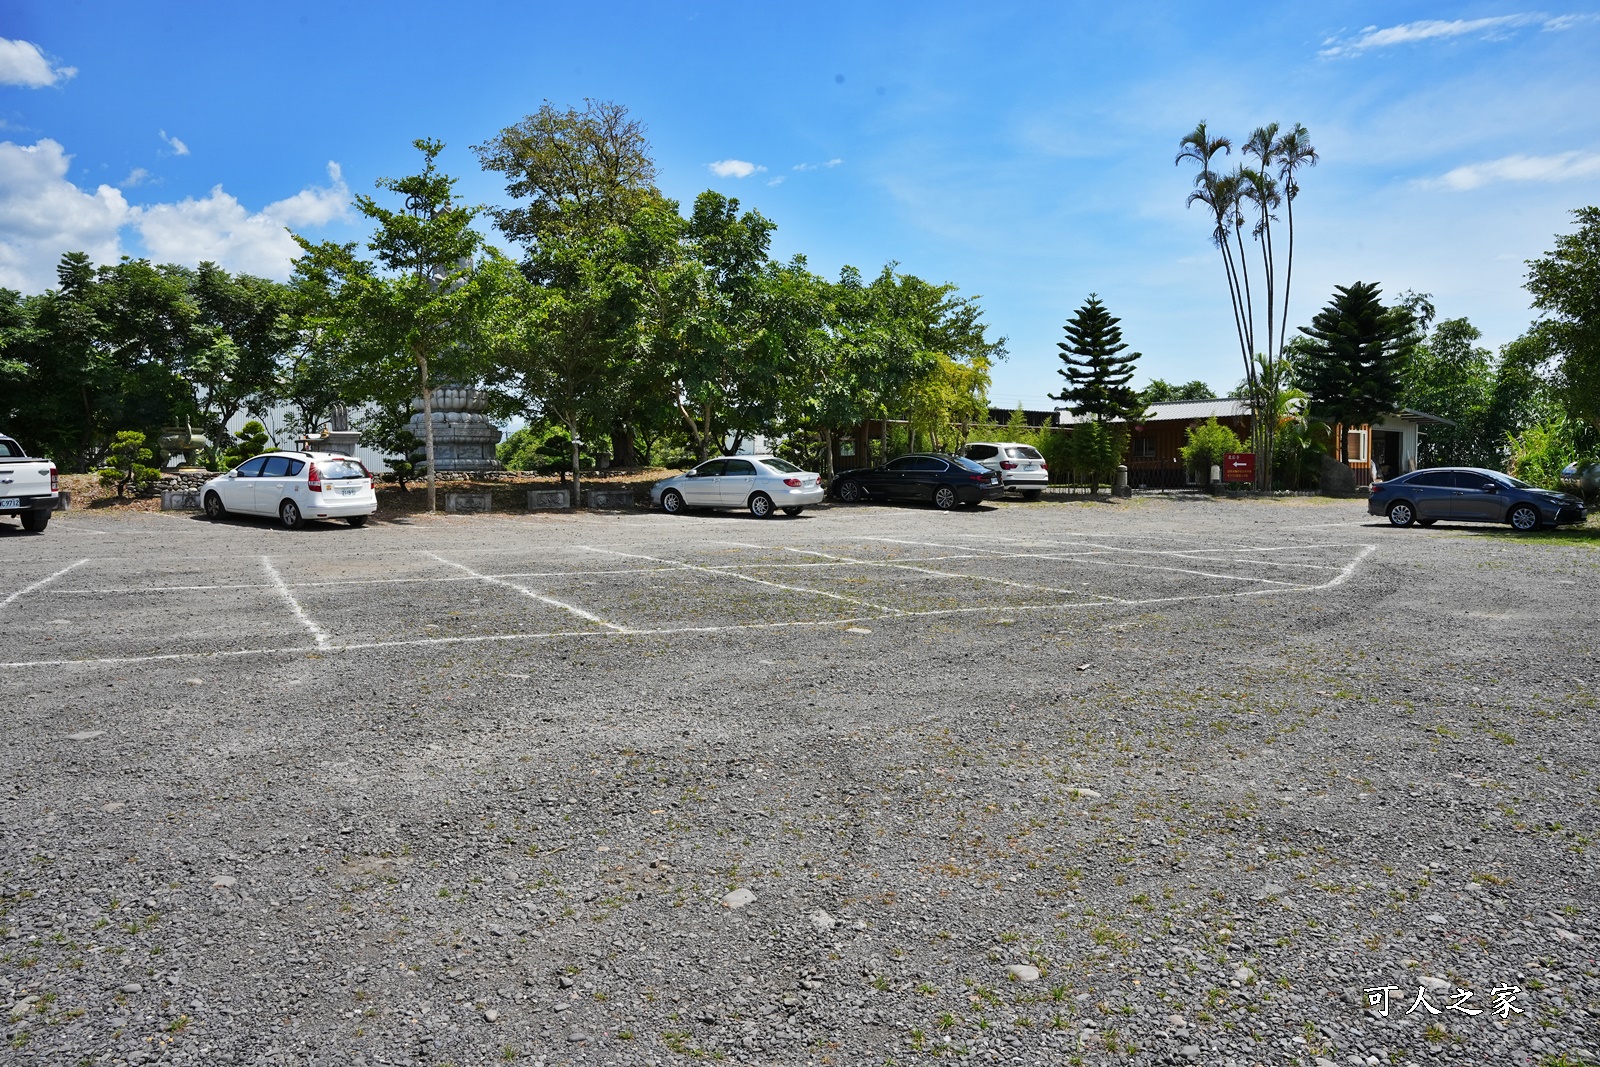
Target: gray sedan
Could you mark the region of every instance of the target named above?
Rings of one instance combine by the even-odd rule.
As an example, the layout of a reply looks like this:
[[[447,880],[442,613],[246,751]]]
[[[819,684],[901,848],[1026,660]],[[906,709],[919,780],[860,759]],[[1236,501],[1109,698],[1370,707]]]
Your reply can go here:
[[[1368,508],[1369,514],[1387,517],[1393,526],[1431,525],[1438,520],[1505,523],[1520,531],[1534,530],[1543,525],[1582,524],[1586,519],[1585,503],[1577,496],[1538,488],[1507,474],[1480,468],[1449,467],[1418,470],[1372,485]]]

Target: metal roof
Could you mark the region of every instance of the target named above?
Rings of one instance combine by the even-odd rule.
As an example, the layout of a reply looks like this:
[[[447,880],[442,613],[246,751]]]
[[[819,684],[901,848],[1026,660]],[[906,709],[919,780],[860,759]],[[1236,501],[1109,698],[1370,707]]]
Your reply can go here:
[[[1149,405],[1141,422],[1219,418],[1245,416],[1250,412],[1246,401],[1236,398],[1210,398],[1208,399],[1160,402]],[[1089,421],[1088,417],[1077,418],[1065,409],[1058,414],[1058,425],[1067,426]]]

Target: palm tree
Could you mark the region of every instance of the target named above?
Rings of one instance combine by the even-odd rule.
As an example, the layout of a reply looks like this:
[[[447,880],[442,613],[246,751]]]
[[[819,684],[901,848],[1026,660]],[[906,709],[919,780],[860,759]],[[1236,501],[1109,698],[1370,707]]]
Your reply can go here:
[[[1258,456],[1258,487],[1270,486],[1276,421],[1267,408],[1284,373],[1278,368],[1287,331],[1294,245],[1292,204],[1300,189],[1295,174],[1300,168],[1315,164],[1318,158],[1303,124],[1283,133],[1278,123],[1269,123],[1254,130],[1242,151],[1249,159],[1227,175],[1216,172],[1214,158],[1231,151],[1231,140],[1212,136],[1203,121],[1182,138],[1175,163],[1192,162],[1199,166],[1187,204],[1204,203],[1211,211],[1214,224],[1212,236],[1222,253],[1251,406],[1256,416],[1252,435]],[[1265,349],[1258,349],[1252,287],[1243,235],[1248,221],[1252,238],[1260,244],[1266,314]],[[1288,246],[1284,259],[1281,317],[1278,298],[1279,259],[1271,230],[1278,208],[1288,205]]]

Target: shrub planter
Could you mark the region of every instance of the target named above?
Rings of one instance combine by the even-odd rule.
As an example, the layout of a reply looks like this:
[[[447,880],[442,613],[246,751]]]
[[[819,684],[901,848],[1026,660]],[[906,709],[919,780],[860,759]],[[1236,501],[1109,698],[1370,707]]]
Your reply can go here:
[[[161,492],[161,511],[201,511],[202,505],[200,490],[173,490]]]
[[[491,511],[492,494],[487,492],[480,493],[446,492],[445,497],[445,512],[457,514],[487,513]]]
[[[590,489],[586,494],[586,504],[591,509],[631,509],[634,505],[632,489]]]
[[[527,510],[567,509],[571,507],[571,499],[569,490],[563,489],[557,490],[527,490]]]

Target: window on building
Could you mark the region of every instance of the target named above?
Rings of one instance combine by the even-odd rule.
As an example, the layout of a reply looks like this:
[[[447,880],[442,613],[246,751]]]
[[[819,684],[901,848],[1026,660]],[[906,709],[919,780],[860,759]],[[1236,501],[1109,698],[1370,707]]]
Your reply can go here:
[[[1352,462],[1366,462],[1368,458],[1367,444],[1368,440],[1368,434],[1366,430],[1352,430],[1347,432],[1347,440],[1346,444],[1348,460]]]
[[[1131,454],[1133,458],[1152,459],[1157,456],[1155,439],[1150,436],[1135,436],[1132,441]]]

